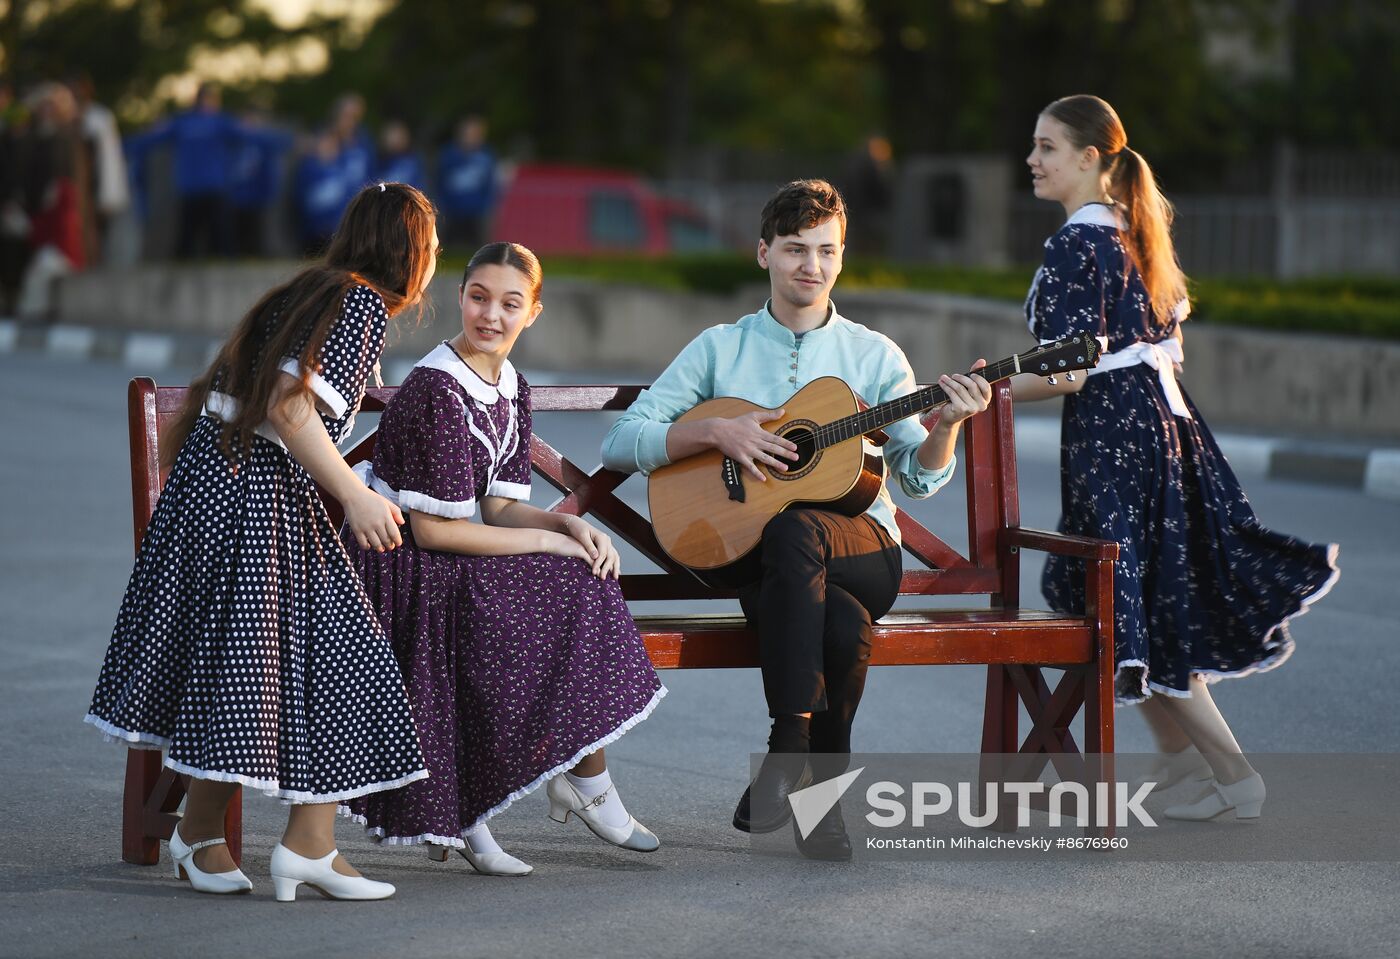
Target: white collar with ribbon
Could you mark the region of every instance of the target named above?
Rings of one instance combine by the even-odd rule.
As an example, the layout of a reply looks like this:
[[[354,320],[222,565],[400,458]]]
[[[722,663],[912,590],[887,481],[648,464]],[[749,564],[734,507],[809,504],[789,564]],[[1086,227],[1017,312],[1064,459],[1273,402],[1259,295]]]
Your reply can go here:
[[[444,371],[453,376],[472,398],[486,405],[493,405],[500,396],[512,401],[516,398],[518,387],[518,376],[509,359],[505,360],[500,372],[497,385],[491,385],[470,368],[454,349],[444,341],[414,365]]]

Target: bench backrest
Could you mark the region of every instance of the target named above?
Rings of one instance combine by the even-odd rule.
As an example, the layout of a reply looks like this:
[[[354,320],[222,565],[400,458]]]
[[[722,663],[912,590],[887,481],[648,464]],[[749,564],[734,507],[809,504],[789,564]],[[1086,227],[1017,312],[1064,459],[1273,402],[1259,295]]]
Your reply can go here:
[[[1019,606],[1019,570],[1017,554],[1003,543],[1000,531],[1019,524],[1012,402],[1008,382],[995,383],[992,408],[966,422],[960,464],[967,489],[968,553],[965,557],[901,510],[896,512],[905,550],[921,563],[904,571],[901,594],[987,594],[992,606]],[[627,475],[600,468],[591,473],[571,463],[536,432],[531,447],[534,472],[563,495],[550,509],[577,515],[588,514],[656,563],[663,572],[623,574],[623,593],[631,600],[710,599],[730,595],[708,586],[664,555],[647,520],[614,494]],[[133,378],[128,392],[135,543],[139,546],[165,478],[159,467],[159,433],[184,404],[185,387],[158,387],[151,378]],[[645,386],[533,386],[532,403],[534,412],[589,412],[625,410]],[[395,387],[370,388],[361,407],[366,412],[381,411],[396,391]],[[373,433],[345,455],[351,464],[373,456]],[[335,521],[341,519],[338,504],[330,497],[324,497]]]

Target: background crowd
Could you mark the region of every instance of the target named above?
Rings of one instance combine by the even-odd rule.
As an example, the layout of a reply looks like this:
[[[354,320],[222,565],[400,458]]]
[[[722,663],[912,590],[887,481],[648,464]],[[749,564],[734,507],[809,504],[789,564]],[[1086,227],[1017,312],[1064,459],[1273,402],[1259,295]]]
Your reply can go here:
[[[52,278],[104,263],[112,221],[129,211],[144,219],[154,202],[174,202],[176,260],[267,256],[279,215],[291,224],[301,253],[312,255],[322,251],[351,198],[368,182],[406,182],[430,194],[441,213],[444,238],[472,249],[483,241],[485,221],[499,195],[498,160],[487,140],[487,121],[476,115],[464,115],[430,161],[419,148],[405,119],[389,116],[380,123],[376,138],[366,126],[364,98],[352,92],[336,98],[321,126],[306,132],[276,121],[267,110],[253,104],[236,113],[224,110],[219,86],[202,83],[190,105],[123,139],[111,110],[92,99],[92,82],[80,74],[65,82],[43,81],[16,97],[10,87],[0,87],[0,257],[2,263],[0,315],[42,315]]]

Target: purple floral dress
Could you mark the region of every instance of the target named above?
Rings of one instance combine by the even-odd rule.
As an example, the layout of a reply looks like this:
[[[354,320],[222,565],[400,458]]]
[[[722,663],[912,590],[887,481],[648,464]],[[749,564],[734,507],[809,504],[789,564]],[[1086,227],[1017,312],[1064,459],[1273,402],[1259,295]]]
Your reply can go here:
[[[345,541],[402,669],[430,777],[409,787],[351,803],[348,810],[375,837],[389,843],[433,842],[461,847],[463,834],[645,719],[664,694],[616,581],[596,579],[582,560],[549,554],[475,556],[428,550],[415,543],[409,521],[401,548],[383,553],[361,550],[350,538]],[[528,385],[507,361],[497,387],[485,382],[444,343],[413,368],[380,420],[372,471],[360,471],[370,486],[408,510],[454,519],[472,518],[484,496],[529,498],[531,422]]]
[[[1062,532],[1117,541],[1121,549],[1114,570],[1115,597],[1116,693],[1119,702],[1139,702],[1156,692],[1185,698],[1192,674],[1211,680],[1247,675],[1283,664],[1295,648],[1287,622],[1328,591],[1337,577],[1335,544],[1313,544],[1262,526],[1199,411],[1174,381],[1170,357],[1156,353],[1157,370],[1143,362],[1111,368],[1114,355],[1175,347],[1176,316],[1165,327],[1157,323],[1140,276],[1126,257],[1113,211],[1100,204],[1087,204],[1050,239],[1025,306],[1031,331],[1044,342],[1086,331],[1106,343],[1106,354],[1080,391],[1065,397],[1062,422]],[[1053,609],[1074,612],[1084,609],[1083,561],[1052,555],[1045,568],[1042,589]]]

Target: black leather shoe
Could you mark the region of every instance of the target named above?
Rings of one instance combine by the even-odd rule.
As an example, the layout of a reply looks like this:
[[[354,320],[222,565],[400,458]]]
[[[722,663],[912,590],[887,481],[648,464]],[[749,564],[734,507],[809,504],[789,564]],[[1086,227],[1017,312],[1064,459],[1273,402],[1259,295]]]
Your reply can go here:
[[[764,760],[757,777],[744,792],[738,803],[732,821],[735,828],[745,833],[769,833],[781,828],[791,818],[792,812],[787,798],[791,793],[805,788],[812,783],[812,775],[803,755],[797,754],[771,754]],[[755,790],[760,795],[760,809],[770,817],[754,823],[751,809]]]
[[[796,844],[799,851],[805,858],[826,861],[850,861],[853,856],[851,844],[845,826],[839,801],[837,802],[817,824],[806,838],[802,837],[800,829],[795,821],[793,825]]]

